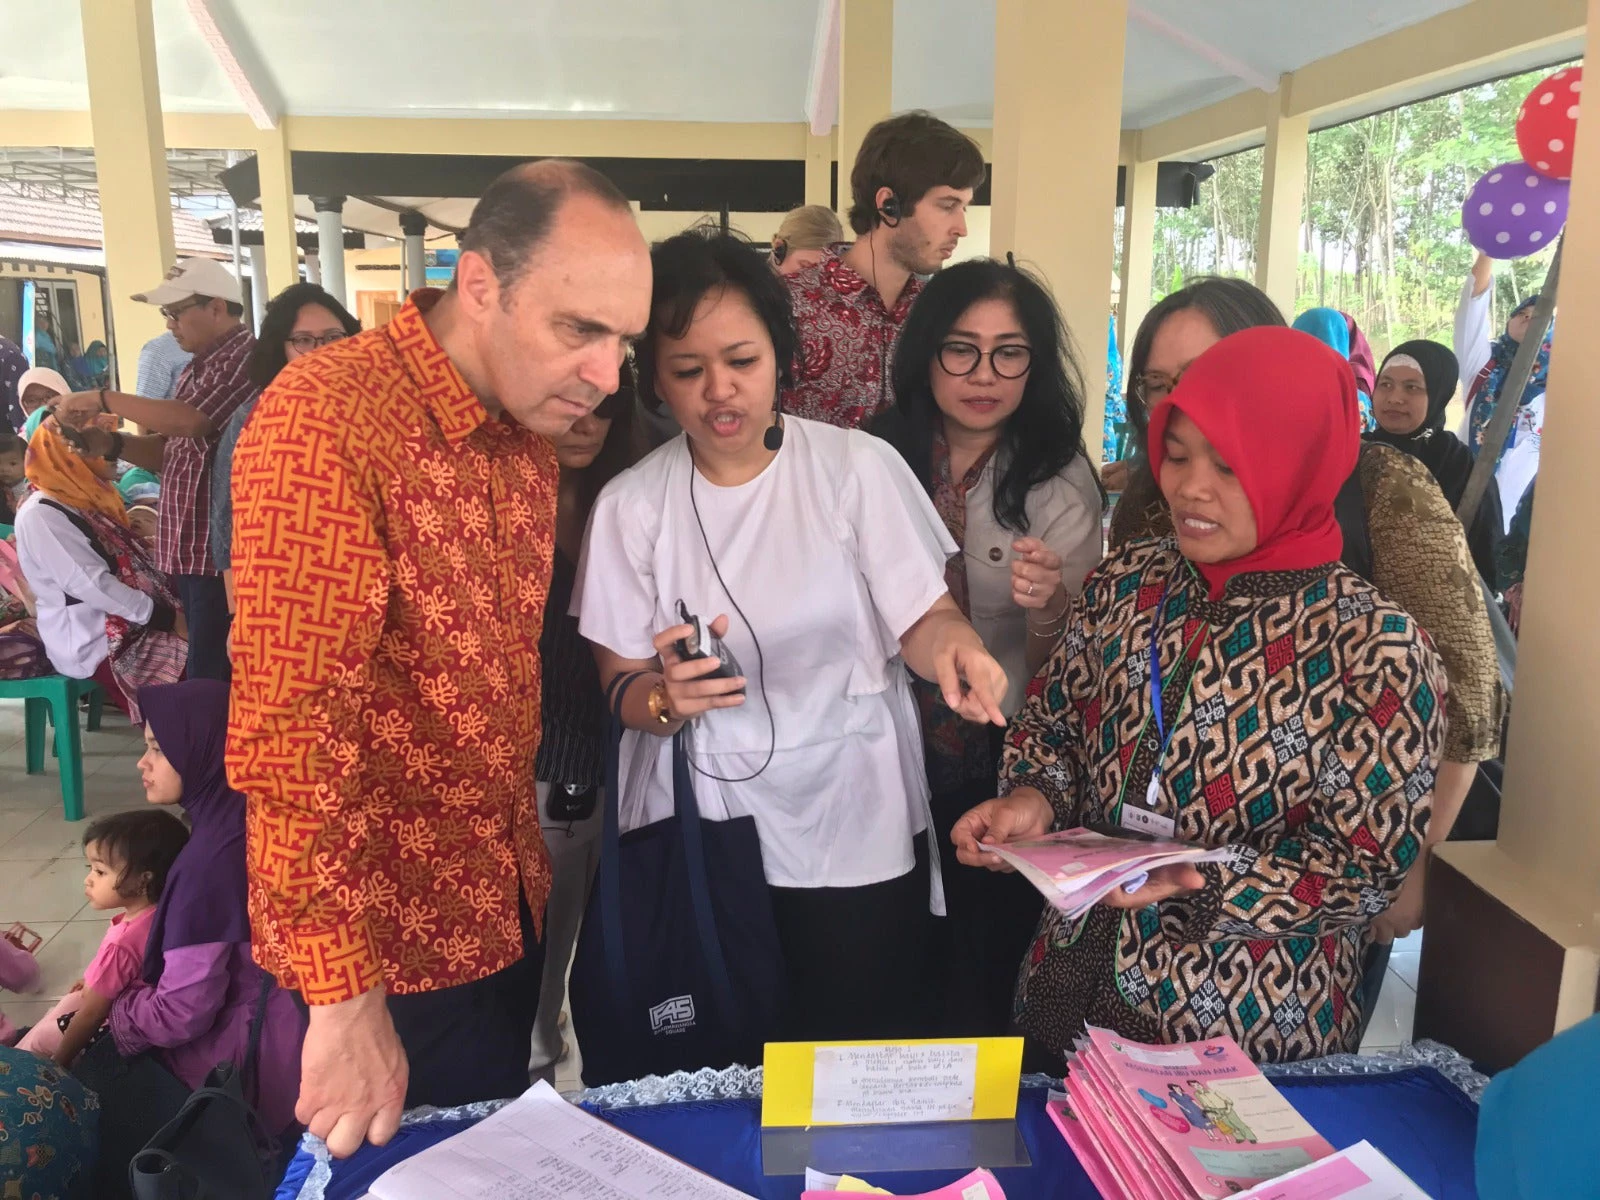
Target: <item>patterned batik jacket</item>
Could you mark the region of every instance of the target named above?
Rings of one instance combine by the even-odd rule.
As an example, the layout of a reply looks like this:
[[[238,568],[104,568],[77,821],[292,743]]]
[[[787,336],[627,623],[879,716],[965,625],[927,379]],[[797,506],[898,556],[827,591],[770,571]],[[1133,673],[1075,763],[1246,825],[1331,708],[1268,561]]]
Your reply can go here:
[[[1369,919],[1389,905],[1422,847],[1444,735],[1444,671],[1417,623],[1358,576],[1335,564],[1303,571],[1236,575],[1216,602],[1170,540],[1127,545],[1092,574],[1063,639],[1008,733],[1003,787],[1034,786],[1051,801],[1059,827],[1119,823],[1118,799],[1144,807],[1159,740],[1151,712],[1150,655],[1153,633],[1159,646],[1164,719],[1171,741],[1162,759],[1155,808],[1186,842],[1236,848],[1230,862],[1203,866],[1208,887],[1134,912],[1098,907],[1074,926],[1047,909],[1018,985],[1018,1020],[1024,1032],[1054,1051],[1067,1048],[1087,1020],[1143,1041],[1177,1043],[1228,1034],[1259,1062],[1291,1061],[1357,1049],[1361,961]]]

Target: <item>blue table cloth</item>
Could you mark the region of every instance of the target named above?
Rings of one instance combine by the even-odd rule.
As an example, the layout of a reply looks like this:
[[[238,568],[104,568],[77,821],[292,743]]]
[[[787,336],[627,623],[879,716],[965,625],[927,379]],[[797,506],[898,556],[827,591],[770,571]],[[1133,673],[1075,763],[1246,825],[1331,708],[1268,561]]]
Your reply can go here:
[[[1365,1139],[1376,1145],[1435,1200],[1477,1200],[1472,1167],[1478,1105],[1434,1066],[1401,1064],[1373,1073],[1277,1076],[1274,1081],[1294,1107],[1337,1148]],[[766,1200],[795,1200],[804,1188],[801,1177],[766,1177],[762,1172],[758,1098],[743,1098],[599,1109],[599,1115],[625,1131],[748,1194]],[[469,1116],[438,1115],[409,1123],[383,1148],[366,1147],[351,1159],[330,1163],[311,1138],[302,1146],[277,1194],[277,1200],[357,1200],[387,1168],[481,1119],[481,1113]],[[1023,1086],[1016,1120],[1032,1160],[1031,1167],[998,1169],[995,1173],[1010,1200],[1097,1200],[1098,1195],[1044,1110],[1046,1086]],[[965,1171],[869,1172],[870,1182],[898,1193],[918,1193],[949,1183]]]

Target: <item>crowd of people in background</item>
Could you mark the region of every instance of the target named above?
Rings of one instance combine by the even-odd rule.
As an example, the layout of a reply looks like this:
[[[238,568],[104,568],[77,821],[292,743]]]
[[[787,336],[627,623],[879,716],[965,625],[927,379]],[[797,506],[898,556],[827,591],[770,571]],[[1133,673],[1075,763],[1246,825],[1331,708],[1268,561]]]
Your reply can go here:
[[[403,1108],[515,1096],[561,1057],[568,969],[607,840],[683,814],[741,831],[758,880],[739,929],[778,965],[761,1038],[808,1040],[1023,1033],[1029,1062],[1055,1072],[1086,1021],[1150,1042],[1232,1036],[1259,1062],[1299,1060],[1358,1048],[1395,939],[1421,926],[1429,851],[1459,828],[1480,837],[1508,711],[1496,629],[1519,612],[1550,342],[1520,397],[1502,394],[1533,300],[1493,332],[1487,259],[1464,284],[1454,346],[1407,340],[1379,360],[1349,315],[1315,308],[1293,322],[1243,280],[1197,279],[1158,302],[1128,339],[1125,460],[1103,464],[1101,429],[1086,430],[1087,355],[1104,330],[1068,331],[1046,281],[1008,259],[950,260],[986,166],[970,138],[920,111],[883,120],[866,135],[845,188],[851,239],[828,209],[795,209],[767,249],[709,225],[646,246],[624,195],[591,167],[551,159],[509,171],[477,203],[449,289],[419,289],[385,327],[367,330],[315,283],[285,288],[251,332],[238,279],[215,261],[186,259],[137,299],[159,307],[169,331],[143,348],[134,392],[108,386],[103,350],[0,371],[13,430],[0,433],[0,521],[20,567],[0,635],[38,639],[39,655],[0,653],[0,670],[93,677],[146,733],[140,770],[153,810],[94,823],[85,836],[91,903],[120,913],[77,993],[16,1043],[100,1094],[96,1196],[123,1195],[127,1161],[170,1113],[124,1086],[127,1063],[150,1058],[188,1090],[220,1061],[243,1061],[253,1019],[264,1025],[250,1099],[270,1133],[314,1132],[339,1156],[392,1136]],[[1170,836],[1234,851],[1228,861],[1157,872],[1069,922],[986,847],[1074,826]],[[1492,413],[1517,409],[1483,505],[1457,516]],[[599,1060],[612,1029],[577,1024],[582,1057]],[[1459,436],[1445,425],[1459,387],[1467,405]]]

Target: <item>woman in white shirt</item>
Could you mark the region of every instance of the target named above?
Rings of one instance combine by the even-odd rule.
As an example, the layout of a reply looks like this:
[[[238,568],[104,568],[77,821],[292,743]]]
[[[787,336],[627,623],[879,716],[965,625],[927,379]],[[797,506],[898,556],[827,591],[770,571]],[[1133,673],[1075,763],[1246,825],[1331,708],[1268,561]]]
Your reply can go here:
[[[919,485],[892,449],[869,435],[775,414],[777,399],[793,358],[794,335],[787,289],[749,242],[734,236],[696,229],[656,245],[651,327],[642,348],[641,387],[655,392],[685,431],[606,486],[590,520],[574,603],[583,635],[595,646],[603,686],[626,671],[648,671],[626,690],[619,804],[624,831],[663,818],[673,809],[670,737],[685,726],[697,802],[703,818],[754,817],[789,979],[781,1037],[809,1040],[908,1036],[922,1026],[931,910],[943,912],[936,857],[928,851],[929,810],[916,712],[903,663],[937,682],[963,717],[1003,724],[1004,674],[946,591],[943,563],[956,550]],[[715,679],[716,660],[680,661],[673,644],[691,632],[678,616],[680,602],[727,642],[745,675]]]
[[[1085,577],[1101,559],[1103,494],[1083,448],[1083,385],[1059,311],[1044,284],[1012,264],[978,258],[947,268],[931,279],[905,321],[893,365],[895,406],[876,419],[871,430],[896,447],[928,493],[961,553],[945,566],[948,589],[1006,671],[1009,684],[1003,710],[1008,718],[1020,708],[1029,682],[1050,656]],[[952,1036],[1001,1035],[1009,1023],[1018,967],[1038,924],[1039,894],[1019,876],[959,871],[949,833],[958,818],[998,788],[999,734],[956,718],[934,689],[912,684],[921,710],[934,820],[946,871],[949,916],[936,960],[944,977],[941,1032]]]
[[[1493,305],[1493,260],[1480,253],[1463,287],[1454,323],[1454,345],[1466,402],[1466,415],[1459,435],[1476,458],[1481,448],[1484,434],[1501,394],[1512,362],[1526,334],[1539,294],[1530,295],[1511,312],[1501,336],[1493,336],[1491,325]],[[1518,410],[1494,473],[1501,507],[1502,533],[1507,533],[1519,502],[1537,475],[1541,449],[1543,417],[1554,323],[1538,352],[1534,367],[1521,396],[1514,399]]]
[[[110,460],[80,454],[57,429],[53,418],[47,418],[30,438],[25,470],[33,491],[16,512],[15,533],[19,564],[36,598],[39,636],[56,671],[75,678],[99,678],[113,702],[138,722],[137,690],[144,685],[178,682],[187,656],[181,616],[171,587],[129,525],[122,497],[110,480]]]

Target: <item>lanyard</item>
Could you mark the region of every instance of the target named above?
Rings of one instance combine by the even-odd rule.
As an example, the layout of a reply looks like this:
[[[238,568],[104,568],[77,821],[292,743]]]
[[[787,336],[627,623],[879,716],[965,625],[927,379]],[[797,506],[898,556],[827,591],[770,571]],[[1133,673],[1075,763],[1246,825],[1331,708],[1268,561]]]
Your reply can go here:
[[[1174,715],[1174,726],[1171,732],[1167,731],[1164,718],[1159,643],[1172,581],[1169,576],[1152,620],[1149,657],[1149,687],[1152,711],[1141,726],[1135,745],[1142,741],[1152,721],[1156,724],[1159,743],[1146,796],[1147,806],[1154,807],[1162,772],[1161,763],[1177,730],[1177,720],[1189,698],[1196,671],[1191,667],[1178,708]],[[1202,627],[1184,647],[1179,662],[1189,657],[1207,631]],[[1119,814],[1123,806],[1129,775],[1124,774],[1115,811]]]

